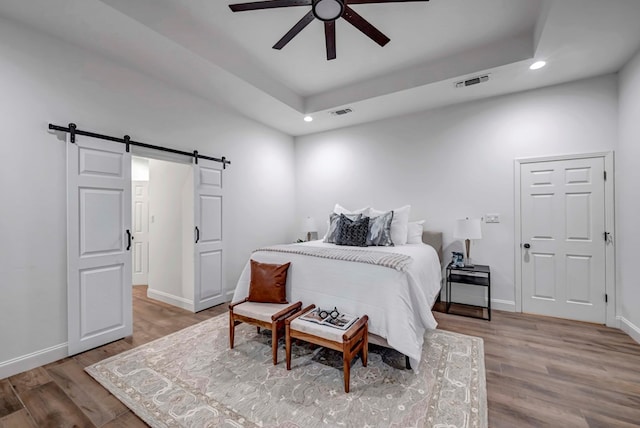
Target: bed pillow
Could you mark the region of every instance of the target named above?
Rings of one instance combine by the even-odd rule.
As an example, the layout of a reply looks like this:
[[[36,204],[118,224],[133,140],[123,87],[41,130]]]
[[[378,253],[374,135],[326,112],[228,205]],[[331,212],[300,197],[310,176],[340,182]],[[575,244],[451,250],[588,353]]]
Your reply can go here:
[[[391,238],[391,226],[394,213],[392,210],[382,215],[375,217],[370,217],[369,222],[369,228],[366,243],[367,246],[393,246],[394,244]]]
[[[339,204],[336,203],[333,210],[333,213],[338,214],[352,215],[356,214],[360,214],[363,216],[369,216],[370,207],[366,207],[356,210],[352,211],[345,208]],[[331,237],[331,241],[327,240],[332,230],[331,226],[331,218],[327,222],[327,231],[322,239],[324,242],[328,242],[335,243],[335,236]],[[334,226],[333,231],[336,231]]]
[[[248,300],[252,302],[271,303],[288,303],[286,299],[286,283],[287,273],[290,262],[282,265],[261,263],[250,259],[251,271],[251,275]]]
[[[349,219],[354,221],[362,218],[362,214],[342,214],[332,213],[329,218],[329,224],[327,232],[324,239],[324,242],[329,243],[336,243],[336,239],[338,231],[338,225],[341,215],[345,216]]]
[[[369,228],[369,217],[362,217],[357,220],[351,220],[345,214],[340,214],[340,218],[338,221],[336,240],[336,245],[353,246],[358,246],[362,247],[366,246],[367,236]]]
[[[409,222],[408,225],[407,244],[418,244],[422,243],[423,226],[426,221],[422,220],[420,221]]]
[[[343,207],[339,204],[335,204],[333,212],[337,214],[361,214],[364,216],[370,216],[370,207],[365,207],[360,209],[354,210],[349,210]]]
[[[404,245],[407,243],[408,227],[408,223],[411,205],[406,205],[404,206],[393,210],[393,218],[391,226],[391,239],[394,245]],[[371,208],[369,215],[372,217],[376,217],[385,214],[386,211],[381,211]]]

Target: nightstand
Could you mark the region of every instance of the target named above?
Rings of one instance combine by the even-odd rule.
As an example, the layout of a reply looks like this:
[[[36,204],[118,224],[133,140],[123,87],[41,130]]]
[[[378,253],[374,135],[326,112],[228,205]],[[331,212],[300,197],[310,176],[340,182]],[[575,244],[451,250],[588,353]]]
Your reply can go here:
[[[481,308],[484,315],[484,309],[487,309],[487,317],[470,315],[466,314],[458,313],[458,315],[466,316],[483,319],[491,321],[491,290],[490,267],[486,265],[475,265],[472,267],[453,267],[450,263],[446,269],[446,281],[448,301],[446,307],[446,312],[450,314],[451,305],[463,305],[467,307],[472,307]],[[485,287],[487,291],[487,306],[479,306],[475,305],[459,304],[453,301],[452,297],[451,288],[452,283],[474,286]]]

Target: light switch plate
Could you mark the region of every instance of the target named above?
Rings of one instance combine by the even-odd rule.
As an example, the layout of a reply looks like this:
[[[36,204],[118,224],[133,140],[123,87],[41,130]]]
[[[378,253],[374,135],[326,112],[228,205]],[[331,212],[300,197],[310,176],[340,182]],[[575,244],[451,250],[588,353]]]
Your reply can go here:
[[[485,217],[485,223],[500,223],[500,215],[498,214],[486,214]]]

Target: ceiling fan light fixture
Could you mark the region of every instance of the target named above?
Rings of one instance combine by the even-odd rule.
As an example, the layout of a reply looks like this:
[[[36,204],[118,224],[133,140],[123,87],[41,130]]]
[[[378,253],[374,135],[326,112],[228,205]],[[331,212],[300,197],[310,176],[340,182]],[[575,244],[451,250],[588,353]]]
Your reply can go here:
[[[313,13],[316,18],[322,21],[334,21],[339,18],[343,14],[344,10],[344,0],[314,0],[312,7]]]

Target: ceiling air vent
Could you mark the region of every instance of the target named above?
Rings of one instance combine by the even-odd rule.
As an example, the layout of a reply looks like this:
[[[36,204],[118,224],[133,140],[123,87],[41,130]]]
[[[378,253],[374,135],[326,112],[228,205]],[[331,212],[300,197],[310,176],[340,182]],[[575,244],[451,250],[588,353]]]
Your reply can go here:
[[[345,108],[343,109],[337,110],[335,111],[331,111],[330,114],[337,116],[339,116],[347,114],[352,112],[353,110],[350,108]]]
[[[481,83],[486,82],[490,79],[488,73],[487,75],[483,75],[474,77],[467,80],[456,82],[455,85],[456,88],[461,88],[474,85]]]

